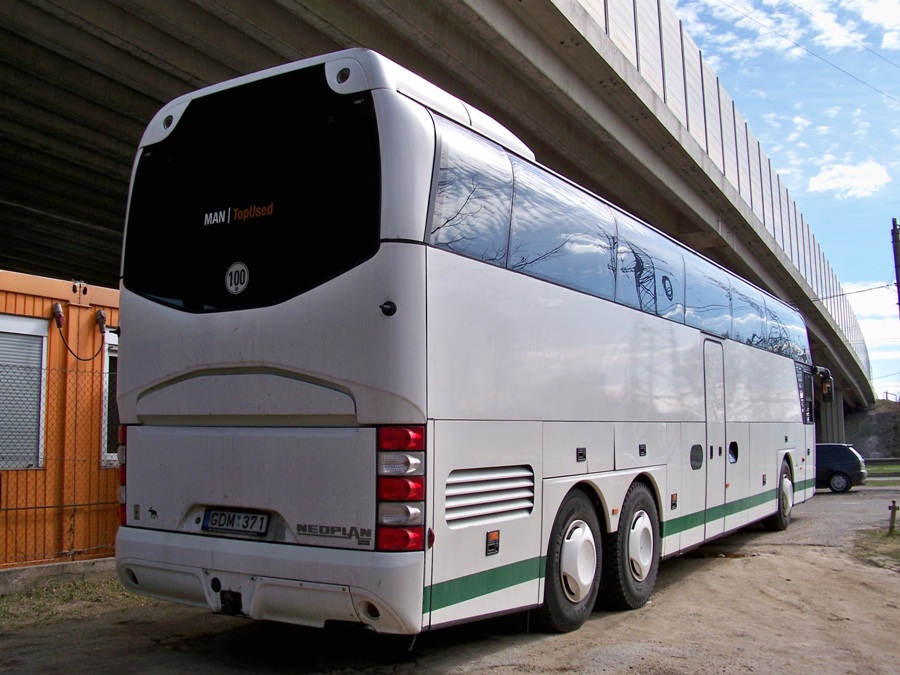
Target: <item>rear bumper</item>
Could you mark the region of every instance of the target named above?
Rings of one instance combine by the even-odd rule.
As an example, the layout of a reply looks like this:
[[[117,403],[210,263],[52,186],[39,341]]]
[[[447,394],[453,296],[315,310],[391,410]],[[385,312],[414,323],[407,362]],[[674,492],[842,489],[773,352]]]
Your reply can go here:
[[[248,617],[318,627],[329,621],[364,623],[381,633],[416,634],[423,630],[424,553],[383,553],[364,551],[348,551],[173,533],[122,526],[118,531],[116,549],[116,569],[122,584],[133,592],[151,597]]]

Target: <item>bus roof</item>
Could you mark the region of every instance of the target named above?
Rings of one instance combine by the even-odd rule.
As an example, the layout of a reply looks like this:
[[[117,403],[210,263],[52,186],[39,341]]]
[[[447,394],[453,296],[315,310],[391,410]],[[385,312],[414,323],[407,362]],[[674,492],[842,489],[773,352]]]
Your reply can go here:
[[[176,122],[192,99],[283,73],[324,64],[329,85],[334,91],[344,94],[381,89],[393,90],[458,123],[469,128],[517,154],[533,161],[535,157],[530,148],[509,130],[486,114],[389,59],[369,49],[353,48],[282,65],[218,83],[176,98],[162,107],[150,122],[141,140],[141,147],[161,141],[177,126]]]

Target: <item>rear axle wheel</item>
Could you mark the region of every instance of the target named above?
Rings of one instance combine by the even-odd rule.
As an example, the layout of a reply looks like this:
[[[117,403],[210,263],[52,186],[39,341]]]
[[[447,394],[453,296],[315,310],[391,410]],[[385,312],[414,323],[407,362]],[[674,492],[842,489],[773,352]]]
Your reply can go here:
[[[584,492],[576,490],[569,493],[564,500],[555,519],[548,548],[543,605],[540,610],[540,619],[547,628],[555,632],[569,632],[577,629],[585,622],[593,609],[598,591],[601,567],[600,527],[594,505]]]

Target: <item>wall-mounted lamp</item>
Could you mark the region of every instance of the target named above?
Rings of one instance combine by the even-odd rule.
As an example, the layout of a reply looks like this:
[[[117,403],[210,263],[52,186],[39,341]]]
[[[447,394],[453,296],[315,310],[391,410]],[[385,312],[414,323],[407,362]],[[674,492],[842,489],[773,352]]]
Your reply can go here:
[[[54,303],[52,307],[52,315],[58,328],[60,330],[64,327],[65,323],[65,316],[62,307],[60,303]]]

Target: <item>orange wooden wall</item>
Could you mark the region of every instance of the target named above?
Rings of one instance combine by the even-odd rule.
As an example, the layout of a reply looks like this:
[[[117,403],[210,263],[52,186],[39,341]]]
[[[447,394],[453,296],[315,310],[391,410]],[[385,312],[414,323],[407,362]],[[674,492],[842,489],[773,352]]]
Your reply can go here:
[[[118,468],[102,464],[103,415],[105,410],[102,336],[98,330],[96,315],[98,308],[107,312],[107,326],[118,326],[118,290],[0,271],[0,313],[48,320],[47,334],[43,460],[40,467],[25,469],[0,469],[0,566],[107,556],[112,554],[118,518]],[[59,302],[67,318],[61,334],[52,318],[52,305]],[[80,360],[65,347],[62,335],[76,354],[86,360]]]

